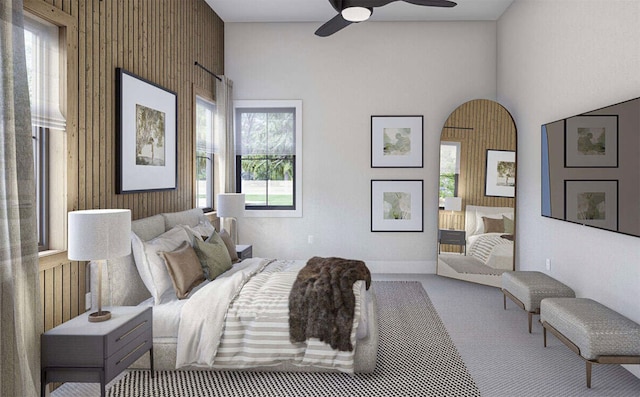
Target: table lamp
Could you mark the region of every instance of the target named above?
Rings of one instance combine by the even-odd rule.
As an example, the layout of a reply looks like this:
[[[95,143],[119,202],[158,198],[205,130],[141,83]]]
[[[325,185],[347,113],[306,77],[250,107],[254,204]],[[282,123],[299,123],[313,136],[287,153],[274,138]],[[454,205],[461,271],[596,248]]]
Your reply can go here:
[[[242,193],[220,193],[218,196],[217,216],[221,218],[232,218],[236,220],[236,224],[234,230],[234,243],[238,244],[237,222],[237,218],[242,217],[245,210],[245,195]]]
[[[96,261],[98,265],[98,311],[90,314],[88,318],[90,322],[98,322],[105,321],[111,318],[111,312],[103,311],[101,302],[102,294],[102,265],[103,261],[128,255],[131,251],[131,242],[130,238],[131,226],[131,211],[127,209],[97,209],[68,212],[68,259],[79,261]]]
[[[445,211],[451,211],[450,225],[453,225],[453,212],[456,211],[461,211],[462,205],[462,198],[460,197],[445,197],[444,202],[444,207]],[[455,229],[452,227],[450,227],[450,229]]]

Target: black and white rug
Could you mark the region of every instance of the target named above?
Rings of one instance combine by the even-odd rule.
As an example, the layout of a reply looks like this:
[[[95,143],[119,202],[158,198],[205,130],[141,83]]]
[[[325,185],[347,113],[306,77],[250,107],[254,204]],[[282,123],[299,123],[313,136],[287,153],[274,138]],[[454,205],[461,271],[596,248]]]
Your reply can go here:
[[[156,396],[167,397],[198,396],[206,397],[213,396],[237,397],[246,396],[363,396],[430,396],[465,397],[480,396],[479,390],[467,369],[427,294],[419,282],[396,282],[382,281],[373,283],[379,309],[380,340],[376,369],[373,373],[357,375],[317,373],[271,373],[216,371],[158,371],[152,379],[148,371],[131,371],[108,390],[108,397]]]

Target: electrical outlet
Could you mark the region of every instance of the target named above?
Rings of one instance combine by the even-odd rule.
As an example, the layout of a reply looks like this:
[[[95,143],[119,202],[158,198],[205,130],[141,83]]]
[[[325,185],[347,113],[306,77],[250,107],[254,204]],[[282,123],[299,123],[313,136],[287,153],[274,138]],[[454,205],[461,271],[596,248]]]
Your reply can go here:
[[[89,291],[85,296],[85,310],[90,310],[92,306],[91,298],[91,294]]]
[[[548,257],[545,262],[547,272],[548,271],[550,271],[551,263],[551,261]]]

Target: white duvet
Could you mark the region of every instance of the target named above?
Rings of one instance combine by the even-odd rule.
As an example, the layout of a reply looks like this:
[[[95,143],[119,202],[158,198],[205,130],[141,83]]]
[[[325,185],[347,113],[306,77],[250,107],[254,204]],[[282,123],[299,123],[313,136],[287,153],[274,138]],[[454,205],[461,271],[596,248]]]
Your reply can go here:
[[[348,352],[334,350],[328,345],[314,338],[302,343],[291,343],[289,339],[288,316],[288,301],[290,289],[303,262],[275,261],[258,258],[252,258],[235,265],[232,269],[196,291],[186,302],[181,311],[178,331],[176,368],[194,367],[235,369],[277,365],[284,361],[303,366],[311,365],[353,373],[353,363],[354,351]],[[351,337],[352,345],[356,346],[356,331],[360,321],[361,293],[365,282],[359,281],[354,284],[356,303]]]

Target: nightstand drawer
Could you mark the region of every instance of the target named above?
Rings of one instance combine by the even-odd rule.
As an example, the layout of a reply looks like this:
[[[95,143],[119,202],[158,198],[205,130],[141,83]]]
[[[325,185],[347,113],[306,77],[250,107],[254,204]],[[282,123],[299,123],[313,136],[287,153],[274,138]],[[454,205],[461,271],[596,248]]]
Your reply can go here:
[[[252,245],[236,245],[236,251],[240,260],[249,259],[247,258],[252,258]]]
[[[123,345],[119,351],[107,359],[105,363],[105,381],[108,382],[125,369],[129,367],[134,362],[149,350],[152,346],[151,332],[146,332],[133,338],[128,338],[129,343]]]
[[[135,317],[121,326],[115,331],[107,335],[106,349],[107,349],[105,357],[110,357],[122,349],[132,340],[145,333],[145,338],[150,339],[152,338],[152,311],[149,310],[142,313],[142,315]]]

